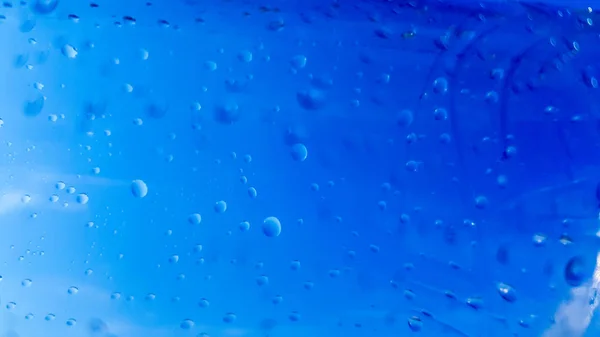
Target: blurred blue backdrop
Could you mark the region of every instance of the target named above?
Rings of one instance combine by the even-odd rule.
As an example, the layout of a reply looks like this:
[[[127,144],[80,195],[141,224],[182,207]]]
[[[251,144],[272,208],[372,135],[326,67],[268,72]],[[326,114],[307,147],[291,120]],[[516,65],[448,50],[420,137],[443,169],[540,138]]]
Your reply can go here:
[[[428,336],[496,337],[515,336],[573,337],[596,336],[599,331],[596,292],[599,284],[600,130],[600,43],[597,14],[582,1],[555,2],[399,0],[395,1],[173,0],[59,0],[5,1],[0,9],[0,138],[2,142],[0,162],[0,335],[8,337],[149,337]]]

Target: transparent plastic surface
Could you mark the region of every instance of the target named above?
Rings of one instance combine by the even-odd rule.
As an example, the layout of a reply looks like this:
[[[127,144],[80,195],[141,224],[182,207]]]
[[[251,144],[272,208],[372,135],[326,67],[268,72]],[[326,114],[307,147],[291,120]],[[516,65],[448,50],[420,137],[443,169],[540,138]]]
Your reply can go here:
[[[600,165],[600,41],[595,10],[582,2],[565,3],[440,1],[243,1],[158,0],[150,1],[8,0],[0,6],[0,228],[0,335],[10,337],[64,336],[133,337],[347,336],[580,337],[598,335],[597,292],[600,275],[599,241]]]

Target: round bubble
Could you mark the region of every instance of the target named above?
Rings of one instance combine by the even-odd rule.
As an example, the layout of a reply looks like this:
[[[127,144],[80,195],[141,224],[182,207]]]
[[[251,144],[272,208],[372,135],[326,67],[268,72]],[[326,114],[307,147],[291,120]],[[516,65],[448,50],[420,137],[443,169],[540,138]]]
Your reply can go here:
[[[397,125],[401,127],[407,127],[411,125],[413,123],[414,119],[414,114],[412,111],[408,110],[403,110],[398,114],[397,121]]]
[[[195,324],[193,320],[187,319],[185,319],[180,323],[180,327],[183,329],[187,330],[193,328]]]
[[[51,13],[52,12],[56,9],[59,3],[59,0],[36,0],[32,2],[32,10],[37,14],[42,14],[42,15]]]
[[[242,231],[244,232],[249,230],[250,228],[250,223],[248,221],[244,221],[240,223],[239,226],[240,231]]]
[[[222,319],[224,323],[230,323],[234,322],[237,318],[236,314],[234,313],[226,313]]]
[[[590,272],[592,268],[588,266],[584,258],[580,256],[575,256],[568,260],[564,270],[564,276],[565,280],[568,285],[573,287],[577,287],[584,283],[591,275],[592,273]]]
[[[290,63],[291,63],[292,67],[297,68],[295,69],[300,69],[305,67],[307,63],[307,59],[306,56],[302,55],[297,55],[293,57]]]
[[[221,200],[221,201],[216,202],[214,206],[214,209],[216,213],[224,213],[227,209],[227,204],[225,201]]]
[[[295,161],[299,161],[301,162],[306,160],[308,155],[308,153],[307,149],[305,145],[301,143],[297,143],[292,146],[292,150],[291,153],[292,157]]]
[[[198,213],[194,213],[188,216],[188,222],[193,225],[197,225],[201,223],[202,219],[201,215]]]
[[[263,224],[262,229],[265,236],[270,237],[276,237],[280,235],[281,233],[281,224],[278,218],[271,216],[272,217],[267,217],[263,222]]]
[[[248,192],[249,197],[253,199],[257,197],[257,190],[253,187],[249,187],[247,192]]]
[[[80,204],[87,204],[89,200],[89,198],[87,194],[82,193],[77,196],[77,202]]]
[[[134,197],[140,198],[144,198],[148,193],[148,188],[145,182],[141,180],[134,180],[131,184],[131,191]]]

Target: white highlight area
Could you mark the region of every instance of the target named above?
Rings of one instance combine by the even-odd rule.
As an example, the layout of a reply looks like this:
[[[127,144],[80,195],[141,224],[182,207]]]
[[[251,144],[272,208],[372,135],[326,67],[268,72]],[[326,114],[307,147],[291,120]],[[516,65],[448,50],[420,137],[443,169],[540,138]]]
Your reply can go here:
[[[569,299],[560,305],[554,316],[555,324],[543,333],[542,337],[577,337],[584,336],[589,329],[593,318],[599,304],[598,298],[598,291],[600,287],[600,253],[598,253],[596,259],[596,264],[592,279],[583,285],[572,289]]]

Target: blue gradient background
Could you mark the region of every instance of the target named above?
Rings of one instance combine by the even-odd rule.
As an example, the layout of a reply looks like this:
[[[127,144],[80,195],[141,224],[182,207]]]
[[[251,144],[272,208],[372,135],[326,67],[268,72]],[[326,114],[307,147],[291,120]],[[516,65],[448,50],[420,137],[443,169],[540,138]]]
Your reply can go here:
[[[76,336],[120,337],[213,336],[452,336],[475,337],[517,336],[572,337],[595,336],[598,332],[596,289],[600,280],[600,267],[595,266],[598,249],[598,210],[600,97],[590,81],[600,75],[598,28],[586,24],[588,2],[534,4],[525,2],[417,1],[269,1],[129,1],[99,0],[96,7],[85,1],[61,0],[51,14],[36,13],[34,0],[1,7],[0,148],[0,335],[9,337]],[[565,269],[572,256],[581,258],[580,281],[574,286],[565,280]],[[277,216],[283,226],[280,237],[265,237],[261,227],[268,216]],[[132,196],[131,181],[143,179],[150,190],[144,199]],[[304,143],[309,151],[306,161],[294,160],[292,144]],[[216,117],[223,107],[237,107],[234,119],[224,123]],[[499,296],[499,283],[511,285],[512,303]],[[447,79],[448,92],[436,93],[435,79]],[[446,33],[450,35],[447,52],[435,46]],[[435,108],[446,108],[448,119],[436,120]],[[215,213],[215,202],[226,201],[227,211]],[[404,126],[404,110],[412,111],[412,122]],[[195,212],[203,218],[198,225],[187,220]],[[306,57],[305,68],[294,62],[296,56]],[[308,106],[297,99],[313,92]],[[240,231],[242,221],[250,222],[250,231]],[[77,202],[83,192],[90,198],[87,203]],[[247,192],[252,187],[258,192],[254,199]]]

